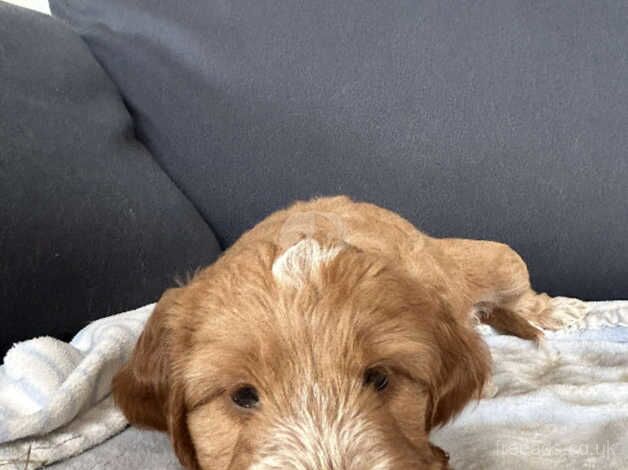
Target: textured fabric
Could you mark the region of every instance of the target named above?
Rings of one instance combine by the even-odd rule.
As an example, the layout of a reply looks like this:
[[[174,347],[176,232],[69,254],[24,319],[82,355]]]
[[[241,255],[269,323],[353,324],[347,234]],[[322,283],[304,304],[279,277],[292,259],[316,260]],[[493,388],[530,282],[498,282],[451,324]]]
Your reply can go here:
[[[141,308],[95,321],[83,329],[68,343],[49,337],[41,337],[18,343],[8,351],[0,368],[0,444],[21,438],[44,434],[57,429],[73,420],[78,414],[91,409],[111,392],[111,381],[114,375],[128,359],[149,315],[153,311],[154,303]],[[109,437],[114,430],[103,430],[100,436],[94,436],[89,444],[93,445]],[[0,445],[0,457],[6,451]]]
[[[268,213],[294,200],[317,194],[345,193],[398,211],[431,234],[500,240],[509,243],[529,261],[533,283],[541,291],[590,299],[628,298],[628,75],[628,22],[628,4],[623,0],[549,2],[509,0],[456,1],[452,0],[393,0],[382,3],[360,0],[237,0],[192,0],[181,2],[154,0],[51,0],[52,12],[72,23],[120,88],[136,119],[139,135],[181,189],[191,198],[224,243],[231,244],[240,233]]]
[[[213,261],[219,250],[213,233],[195,209],[135,138],[131,119],[115,86],[100,67],[78,35],[57,19],[0,2],[0,322],[0,358],[14,341],[45,335],[67,340],[91,320],[152,302],[173,283],[173,277]]]
[[[585,315],[564,331],[547,333],[547,342],[540,350],[533,343],[513,337],[497,334],[484,325],[480,327],[494,358],[494,396],[468,406],[458,419],[434,433],[433,441],[449,451],[453,468],[475,470],[497,470],[514,468],[544,470],[575,468],[596,468],[624,470],[628,458],[628,331],[628,302],[587,302]],[[51,467],[55,469],[92,469],[121,470],[130,468],[171,470],[180,469],[166,435],[132,428],[85,453]],[[558,299],[569,304],[569,299]]]
[[[128,424],[122,412],[113,405],[113,397],[109,396],[95,406],[79,416],[69,424],[48,434],[38,437],[25,438],[11,443],[0,445],[0,467],[4,470],[33,470],[60,460],[65,459],[81,453],[103,442],[108,438],[121,432]],[[153,469],[162,467],[143,466],[139,465],[134,467],[119,467],[122,468]],[[104,470],[109,468],[101,461],[101,466],[95,467]],[[81,467],[84,469],[93,467]]]
[[[628,324],[628,302],[601,302],[588,304],[591,309],[577,328],[597,325],[591,329],[548,333],[544,347],[538,349],[534,344],[513,337],[489,333],[485,335],[493,358],[493,383],[497,390],[495,397],[483,400],[475,407],[467,407],[453,423],[436,432],[432,437],[433,442],[450,451],[452,467],[471,470],[503,469],[507,468],[538,469],[598,468],[624,470],[628,461]]]
[[[183,470],[174,453],[170,441],[164,433],[142,430],[135,428],[130,428],[102,444],[78,456],[47,467],[53,470],[127,470],[131,469],[146,470]]]

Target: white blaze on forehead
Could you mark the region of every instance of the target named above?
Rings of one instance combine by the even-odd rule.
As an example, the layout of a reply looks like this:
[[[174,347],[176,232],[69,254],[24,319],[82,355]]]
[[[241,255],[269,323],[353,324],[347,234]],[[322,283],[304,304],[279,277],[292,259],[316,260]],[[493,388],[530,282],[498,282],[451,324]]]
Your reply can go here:
[[[288,249],[274,261],[272,268],[272,272],[275,279],[283,284],[289,285],[295,287],[300,287],[314,274],[318,271],[323,263],[333,260],[342,249],[342,245],[335,245],[323,248],[315,239],[308,238],[300,241]]]

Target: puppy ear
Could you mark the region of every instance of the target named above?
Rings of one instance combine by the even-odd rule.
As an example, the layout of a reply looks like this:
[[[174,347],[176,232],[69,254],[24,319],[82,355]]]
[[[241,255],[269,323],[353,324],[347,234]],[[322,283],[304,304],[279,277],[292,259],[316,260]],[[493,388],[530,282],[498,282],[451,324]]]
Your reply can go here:
[[[177,379],[177,374],[173,367],[173,363],[179,339],[172,326],[176,324],[174,310],[179,289],[169,289],[162,296],[150,317],[135,347],[130,359],[114,377],[112,387],[114,400],[132,424],[168,432],[180,461],[187,468],[194,469],[198,468],[194,448],[187,428],[183,390]]]
[[[184,392],[182,385],[176,382],[170,392],[168,407],[169,411],[168,426],[168,430],[173,447],[180,462],[185,468],[192,470],[200,470],[200,466],[197,458],[196,453],[187,423],[187,411],[185,407]]]
[[[172,288],[164,293],[148,320],[129,360],[114,377],[112,385],[114,400],[131,423],[139,426],[152,428],[163,431],[168,430],[167,415],[167,408],[170,376],[169,369],[170,356],[167,345],[170,341],[166,318],[174,296]]]
[[[470,400],[480,398],[484,384],[490,376],[491,364],[490,354],[486,345],[476,330],[470,325],[463,324],[448,315],[446,319],[438,323],[436,339],[442,360],[435,382],[430,391],[431,398],[426,417],[426,430],[445,424],[459,413]]]

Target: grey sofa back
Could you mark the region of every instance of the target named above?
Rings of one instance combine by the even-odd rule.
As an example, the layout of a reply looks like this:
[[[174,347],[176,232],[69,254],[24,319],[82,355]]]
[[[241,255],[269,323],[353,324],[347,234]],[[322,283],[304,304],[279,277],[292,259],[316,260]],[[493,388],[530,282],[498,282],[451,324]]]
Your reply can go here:
[[[513,245],[529,262],[533,283],[539,290],[591,299],[628,297],[628,60],[627,6],[625,0],[551,2],[508,0],[392,0],[384,2],[361,0],[304,0],[287,2],[267,0],[161,2],[157,0],[51,0],[53,13],[68,21],[80,33],[121,90],[136,121],[139,136],[227,246],[261,217],[293,200],[319,194],[345,193],[395,209],[431,234],[500,240]]]
[[[220,251],[214,235],[195,209],[135,138],[132,121],[115,86],[96,61],[80,37],[57,19],[0,2],[0,324],[0,361],[13,342],[41,335],[49,335],[68,340],[90,321],[155,301],[165,288],[175,285],[175,278],[212,261]]]

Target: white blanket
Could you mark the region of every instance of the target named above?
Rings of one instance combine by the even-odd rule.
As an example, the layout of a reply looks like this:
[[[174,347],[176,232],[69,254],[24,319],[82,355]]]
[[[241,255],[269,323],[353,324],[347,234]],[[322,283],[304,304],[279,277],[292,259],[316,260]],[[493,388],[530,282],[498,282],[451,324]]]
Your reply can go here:
[[[110,396],[111,380],[114,374],[128,358],[147,319],[153,308],[153,304],[135,310],[108,317],[89,324],[67,343],[46,336],[15,344],[5,356],[4,363],[0,368],[0,444],[0,469],[29,470],[76,454],[101,442],[124,429],[127,423],[121,412],[114,406]]]
[[[464,410],[455,422],[434,433],[433,442],[449,451],[452,467],[459,469],[479,470],[496,469],[628,469],[628,327],[628,302],[590,302],[587,316],[570,330],[546,334],[547,338],[543,347],[513,337],[484,332],[493,356],[493,381],[498,390],[496,395]]]
[[[487,327],[481,327],[494,357],[494,382],[498,390],[495,396],[468,407],[457,420],[434,434],[433,441],[450,452],[452,465],[458,469],[498,469],[511,468],[534,469],[578,468],[628,469],[628,302],[589,302],[590,312],[568,331],[548,334],[543,349],[517,338],[495,334]],[[69,344],[48,338],[40,338],[18,344],[8,353],[0,370],[0,443],[0,468],[10,470],[31,470],[81,452],[103,441],[123,429],[126,423],[121,413],[115,408],[109,395],[111,377],[128,356],[153,306],[149,305],[137,310],[99,320],[86,327]]]

